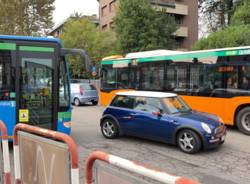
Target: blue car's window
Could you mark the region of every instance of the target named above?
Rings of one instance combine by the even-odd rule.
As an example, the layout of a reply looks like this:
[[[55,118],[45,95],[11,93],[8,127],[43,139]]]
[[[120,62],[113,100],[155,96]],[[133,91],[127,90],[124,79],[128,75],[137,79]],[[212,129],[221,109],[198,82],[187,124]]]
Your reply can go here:
[[[114,100],[112,101],[111,106],[120,107],[124,108],[133,109],[135,99],[134,97],[126,96],[116,96]]]
[[[164,98],[163,101],[167,108],[171,114],[179,113],[183,113],[187,112],[191,110],[185,102],[180,98],[176,96],[177,97],[172,97]]]
[[[156,98],[140,97],[136,97],[136,99],[134,109],[137,110],[145,111],[150,112],[160,112],[158,111],[162,112],[163,111],[163,107],[161,103],[160,99]]]

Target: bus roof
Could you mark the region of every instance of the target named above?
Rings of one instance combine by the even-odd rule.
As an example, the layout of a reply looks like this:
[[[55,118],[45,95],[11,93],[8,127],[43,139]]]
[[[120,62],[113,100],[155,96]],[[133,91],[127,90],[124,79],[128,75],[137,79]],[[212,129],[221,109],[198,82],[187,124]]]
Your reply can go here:
[[[60,40],[60,39],[55,38],[51,37],[38,37],[26,36],[22,36],[6,35],[0,35],[0,41],[1,39],[8,40],[12,40],[27,41],[34,41],[49,42],[54,42],[60,44],[62,44]]]
[[[145,97],[153,97],[158,98],[173,97],[177,96],[176,94],[172,93],[159,92],[145,91],[128,91],[124,92],[120,92],[116,93],[116,95],[127,96]]]
[[[128,53],[126,56],[126,58],[132,58],[130,59],[145,57],[161,56],[168,55],[172,55],[180,53],[183,53],[183,51],[179,51],[167,50],[153,50],[151,51],[146,51],[140,52]]]
[[[191,60],[195,58],[212,58],[222,56],[231,56],[246,55],[250,55],[250,46],[246,46],[242,47],[238,47],[226,48],[219,49],[205,50],[193,51],[187,52],[183,52],[158,56],[152,56],[133,58],[135,59],[127,58],[120,59],[106,60],[101,62],[102,66],[103,65],[111,64],[119,62],[120,63],[130,63],[135,60],[137,62],[145,62],[162,61],[166,60],[179,61]]]

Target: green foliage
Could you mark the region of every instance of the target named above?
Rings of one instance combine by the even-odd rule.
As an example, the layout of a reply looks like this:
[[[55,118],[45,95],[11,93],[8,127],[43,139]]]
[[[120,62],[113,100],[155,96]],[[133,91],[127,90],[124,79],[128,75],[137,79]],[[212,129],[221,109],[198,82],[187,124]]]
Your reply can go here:
[[[228,27],[224,29],[211,34],[206,38],[204,38],[199,41],[193,46],[193,50],[213,49],[217,48],[234,47],[241,46],[245,46],[250,45],[250,32],[249,25],[241,25],[237,26],[228,26]]]
[[[53,25],[53,20],[52,22],[53,17],[54,3],[55,0],[0,0],[1,11],[0,12],[0,34],[23,35],[31,35],[35,36],[40,35],[46,35],[49,29],[51,29]]]
[[[234,7],[233,12],[235,12],[231,15],[229,25],[225,26],[220,30],[210,34],[207,38],[204,38],[200,40],[193,46],[193,50],[211,49],[216,48],[233,47],[250,45],[250,10],[249,12],[250,6],[250,1],[248,0],[240,0],[236,1],[232,1],[231,3],[233,3]],[[199,0],[204,2],[205,4],[206,0]]]
[[[241,5],[236,11],[233,16],[231,20],[231,24],[235,25],[246,24],[250,25],[250,1],[248,0],[244,0]]]
[[[202,16],[203,21],[207,22],[208,26],[207,24],[208,30],[213,32],[221,29],[228,25],[231,21],[231,19],[235,11],[239,5],[243,0],[199,0],[199,11]]]
[[[176,30],[176,27],[174,18],[164,12],[164,10],[157,10],[152,7],[148,0],[119,0],[119,9],[116,16],[114,20],[115,26],[115,30],[117,34],[117,38],[119,49],[124,53],[157,49],[171,49],[175,47],[175,42],[173,34]]]
[[[99,61],[104,57],[108,55],[114,54],[114,51],[116,47],[116,42],[114,33],[110,31],[102,31],[94,24],[90,22],[88,18],[75,17],[71,19],[65,24],[61,38],[63,40],[65,48],[77,48],[86,50],[93,65],[94,64],[99,65]],[[79,74],[84,74],[84,67],[83,63],[80,58],[72,57],[69,60],[70,64],[70,68],[72,72],[71,75],[74,77],[79,77]]]

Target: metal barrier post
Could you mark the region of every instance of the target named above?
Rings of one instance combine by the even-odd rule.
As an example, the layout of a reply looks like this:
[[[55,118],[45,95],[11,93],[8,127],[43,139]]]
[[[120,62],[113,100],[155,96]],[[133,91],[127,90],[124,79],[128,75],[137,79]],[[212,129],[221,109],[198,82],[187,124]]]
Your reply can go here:
[[[3,154],[3,158],[4,172],[5,184],[11,184],[11,179],[10,164],[9,149],[8,140],[7,129],[4,123],[0,120],[0,130],[2,134],[1,133],[2,137],[2,142]]]
[[[17,184],[21,184],[21,181],[20,158],[18,138],[18,131],[22,131],[26,132],[31,133],[56,140],[61,141],[67,144],[68,146],[71,157],[71,184],[79,184],[79,180],[78,155],[77,147],[75,143],[72,138],[67,135],[62,133],[36,127],[24,124],[17,124],[14,130],[13,136],[14,154],[15,174],[15,183]]]
[[[93,166],[95,161],[98,160],[108,163],[115,166],[141,175],[166,184],[199,184],[198,182],[185,178],[172,175],[166,173],[161,171],[150,168],[147,167],[142,165],[122,158],[112,155],[110,155],[104,152],[97,151],[90,154],[85,163],[85,184],[92,184],[93,180]]]

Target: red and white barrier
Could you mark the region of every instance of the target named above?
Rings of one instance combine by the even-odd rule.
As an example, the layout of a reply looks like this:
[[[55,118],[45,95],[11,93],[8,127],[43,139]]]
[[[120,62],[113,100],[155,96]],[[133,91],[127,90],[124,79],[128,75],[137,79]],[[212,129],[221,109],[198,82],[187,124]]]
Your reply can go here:
[[[17,184],[21,184],[21,177],[20,162],[20,158],[18,138],[18,131],[22,131],[35,134],[46,138],[50,138],[56,140],[61,141],[67,144],[68,146],[71,158],[71,184],[79,184],[79,179],[78,154],[77,147],[75,143],[72,138],[67,135],[62,133],[36,127],[24,124],[17,124],[14,130],[13,140],[14,150],[14,154],[15,174],[15,183]]]
[[[199,184],[198,182],[185,178],[168,174],[164,172],[150,168],[147,167],[142,165],[122,158],[112,155],[110,155],[104,152],[97,151],[90,154],[85,163],[85,184],[92,184],[93,180],[93,167],[94,163],[96,160],[100,160],[115,166],[141,175],[166,184]]]
[[[2,144],[3,158],[4,172],[5,184],[11,184],[11,180],[10,163],[9,151],[8,138],[7,129],[4,123],[0,120],[0,129],[2,137]]]

